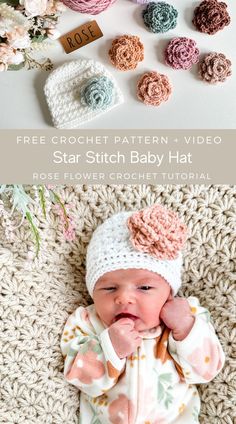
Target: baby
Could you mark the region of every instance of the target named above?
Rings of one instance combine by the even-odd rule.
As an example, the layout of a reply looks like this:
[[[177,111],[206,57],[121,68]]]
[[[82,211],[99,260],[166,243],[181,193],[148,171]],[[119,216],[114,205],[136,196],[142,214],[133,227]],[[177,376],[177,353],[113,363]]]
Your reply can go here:
[[[175,213],[160,205],[155,205],[136,212],[121,212],[108,219],[96,229],[88,246],[86,282],[88,290],[94,301],[93,305],[78,308],[69,318],[64,329],[61,345],[65,361],[65,378],[81,390],[80,413],[80,424],[190,424],[199,422],[198,418],[200,407],[199,395],[194,384],[206,383],[213,379],[224,366],[224,354],[210,320],[208,311],[200,305],[195,297],[184,298],[174,297],[181,284],[181,267],[182,261],[181,250],[186,240],[186,229]]]

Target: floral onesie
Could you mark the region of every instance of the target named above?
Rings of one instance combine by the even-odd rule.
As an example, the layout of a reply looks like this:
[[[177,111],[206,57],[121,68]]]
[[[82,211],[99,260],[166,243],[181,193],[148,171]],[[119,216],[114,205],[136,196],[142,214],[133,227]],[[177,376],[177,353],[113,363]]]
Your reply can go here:
[[[115,352],[109,337],[108,329],[104,325],[96,314],[94,306],[80,307],[69,317],[64,330],[61,343],[62,351],[65,358],[65,376],[67,380],[81,390],[80,413],[80,424],[193,424],[199,423],[198,418],[200,407],[200,401],[198,393],[194,384],[206,383],[213,379],[222,368],[224,363],[224,353],[209,319],[209,314],[207,310],[199,305],[198,299],[189,296],[188,301],[195,318],[194,326],[186,338],[181,341],[175,341],[169,329],[163,326],[141,333],[142,343],[133,354],[124,359],[120,359]]]

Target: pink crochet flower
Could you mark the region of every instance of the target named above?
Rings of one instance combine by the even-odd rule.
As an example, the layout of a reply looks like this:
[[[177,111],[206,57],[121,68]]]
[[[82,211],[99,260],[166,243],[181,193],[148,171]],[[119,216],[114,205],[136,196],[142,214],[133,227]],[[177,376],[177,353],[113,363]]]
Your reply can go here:
[[[172,88],[169,80],[167,76],[153,71],[144,74],[139,81],[137,87],[137,96],[141,101],[147,105],[159,106],[162,102],[167,101],[172,91]]]
[[[127,221],[127,225],[131,233],[131,237],[130,239],[135,249],[149,254],[157,259],[166,260],[176,259],[187,238],[186,226],[180,221],[176,213],[167,209],[161,205],[154,205],[134,213]]]
[[[223,82],[232,74],[231,67],[231,61],[222,53],[217,53],[213,52],[206,55],[199,65],[199,72],[200,78],[206,82],[211,84],[215,84],[219,82]]]
[[[190,69],[192,65],[198,62],[199,58],[199,50],[196,45],[195,41],[189,38],[183,37],[176,37],[171,40],[168,45],[165,51],[165,63],[175,69],[186,69],[184,70]]]

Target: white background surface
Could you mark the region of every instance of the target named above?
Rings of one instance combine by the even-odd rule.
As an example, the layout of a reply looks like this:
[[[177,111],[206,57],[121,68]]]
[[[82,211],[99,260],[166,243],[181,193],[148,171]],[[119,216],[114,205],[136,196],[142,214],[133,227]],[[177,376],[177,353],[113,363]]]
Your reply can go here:
[[[95,18],[104,33],[104,37],[68,55],[65,54],[58,41],[55,47],[45,52],[45,56],[52,58],[55,68],[65,62],[82,57],[91,58],[102,62],[115,77],[125,97],[125,103],[102,116],[81,127],[98,129],[103,128],[145,129],[149,128],[166,129],[232,129],[236,129],[236,50],[235,46],[236,12],[235,0],[224,0],[228,5],[228,10],[231,17],[231,24],[212,36],[196,31],[191,23],[194,9],[200,2],[189,0],[170,0],[169,3],[176,7],[179,13],[177,28],[164,34],[153,34],[146,29],[143,23],[141,15],[143,7],[134,3],[130,0],[118,0],[115,4],[102,14],[95,16],[81,14],[69,10],[62,15],[58,28],[63,34]],[[52,128],[52,123],[44,96],[43,89],[48,73],[40,70],[0,72],[0,129],[39,129]],[[224,53],[232,62],[233,75],[225,83],[213,85],[202,82],[197,75],[197,64],[190,71],[180,70],[174,70],[163,63],[163,51],[169,40],[177,36],[184,36],[192,38],[196,41],[202,55],[214,51]],[[138,65],[137,70],[124,72],[116,70],[109,61],[108,52],[112,40],[122,34],[138,35],[143,43],[145,50],[145,60]],[[173,92],[168,102],[158,107],[146,106],[136,98],[136,85],[139,78],[143,73],[154,69],[169,76],[173,86]]]

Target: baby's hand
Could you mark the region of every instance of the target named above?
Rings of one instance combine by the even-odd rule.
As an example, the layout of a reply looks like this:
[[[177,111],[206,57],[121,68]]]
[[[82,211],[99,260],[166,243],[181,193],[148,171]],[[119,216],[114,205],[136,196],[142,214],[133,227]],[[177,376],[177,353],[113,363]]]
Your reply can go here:
[[[120,359],[124,358],[128,356],[134,352],[138,346],[140,346],[142,340],[139,336],[139,334],[134,328],[134,323],[131,319],[127,318],[123,318],[112,324],[109,328],[109,334],[113,347]]]
[[[172,330],[173,338],[178,341],[182,340],[188,335],[192,328],[194,323],[195,319],[191,312],[189,305],[186,299],[178,297],[167,301],[164,305],[160,313],[160,318],[168,328]]]

